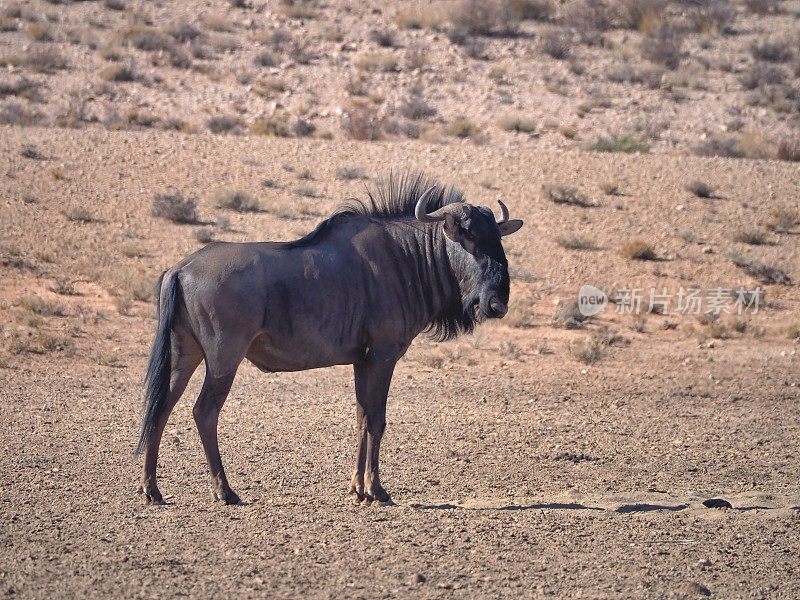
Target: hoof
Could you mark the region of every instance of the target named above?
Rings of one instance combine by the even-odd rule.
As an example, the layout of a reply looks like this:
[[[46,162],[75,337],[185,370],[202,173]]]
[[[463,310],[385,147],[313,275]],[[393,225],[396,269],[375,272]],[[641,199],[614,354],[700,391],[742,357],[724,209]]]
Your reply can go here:
[[[226,505],[236,505],[241,504],[241,500],[239,496],[232,490],[229,488],[226,490],[219,490],[214,493],[215,500],[222,501]]]
[[[357,505],[361,503],[365,498],[363,490],[363,485],[359,485],[351,484],[348,494],[350,499],[353,504]]]
[[[165,503],[161,493],[155,485],[143,485],[138,488],[138,493],[143,496],[146,505],[164,505]]]
[[[391,499],[389,495],[382,487],[383,486],[373,486],[364,491],[364,498],[370,502],[376,502],[381,504],[385,504],[391,502]]]

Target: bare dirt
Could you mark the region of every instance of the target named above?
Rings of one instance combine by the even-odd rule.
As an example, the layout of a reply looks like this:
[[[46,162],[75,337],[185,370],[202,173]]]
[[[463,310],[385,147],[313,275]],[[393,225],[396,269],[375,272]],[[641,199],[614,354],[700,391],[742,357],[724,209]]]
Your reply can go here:
[[[0,5],[0,473],[0,596],[7,598],[120,597],[790,598],[800,598],[800,169],[797,162],[688,156],[712,140],[713,153],[798,159],[798,1],[671,3],[624,27],[618,9],[635,9],[637,2],[605,2],[614,22],[603,27],[575,1],[555,3],[549,16],[521,21],[512,35],[495,30],[458,37],[458,8],[482,3],[431,2],[367,3],[359,10],[340,2],[27,2]],[[307,232],[347,197],[361,197],[379,175],[416,169],[462,188],[470,201],[495,208],[499,197],[526,226],[505,242],[512,275],[510,313],[470,336],[440,345],[420,337],[397,367],[390,395],[381,474],[394,506],[354,506],[346,494],[355,454],[355,401],[350,367],[269,376],[243,364],[221,418],[220,443],[230,482],[245,502],[229,508],[213,501],[191,408],[203,377],[197,373],[166,427],[158,470],[167,505],[148,508],[137,494],[142,464],[131,456],[139,426],[143,374],[154,328],[152,288],[160,272],[209,241],[291,240]],[[629,290],[643,290],[643,308],[629,315],[617,303],[571,330],[562,318],[583,284],[597,286],[618,302]],[[197,223],[178,224],[150,214],[156,194],[179,194],[196,202]],[[645,38],[663,25],[681,38],[677,65],[670,67],[644,57]],[[346,118],[354,106],[375,117],[376,142],[352,141]],[[736,311],[733,289],[765,290],[757,311]],[[703,293],[701,311],[677,311],[678,295],[696,287]],[[241,213],[221,207],[235,192],[258,203],[258,211]],[[647,310],[649,289],[672,299],[664,314]],[[602,136],[632,154],[586,152]],[[715,292],[725,302],[718,318],[703,316]],[[562,61],[545,52],[548,40],[568,45]],[[703,501],[724,498],[732,508],[706,508]],[[403,108],[416,95],[424,100],[416,114]],[[760,72],[773,82],[744,83]],[[723,16],[723,27],[707,21],[711,13]],[[394,36],[386,48],[374,32]]]
[[[797,322],[800,299],[795,285],[767,285],[767,305],[755,315],[721,317],[728,329],[716,330],[692,316],[628,316],[608,309],[577,332],[551,326],[556,299],[570,299],[585,281],[663,287],[757,285],[722,254],[733,246],[798,276],[800,238],[795,233],[769,234],[771,245],[747,247],[730,240],[737,228],[767,222],[774,207],[789,206],[799,195],[796,166],[776,162],[506,151],[466,146],[316,142],[170,134],[5,128],[0,139],[3,238],[2,297],[2,512],[0,582],[5,597],[209,596],[630,597],[796,597],[800,592],[798,357],[790,329]],[[151,305],[130,295],[140,279],[150,285],[159,271],[199,246],[192,233],[203,226],[179,225],[149,216],[153,195],[171,188],[197,197],[201,220],[229,217],[229,228],[215,230],[219,240],[289,239],[311,228],[321,215],[347,195],[361,194],[364,181],[341,181],[334,175],[341,165],[357,165],[370,174],[394,168],[421,168],[464,187],[471,200],[489,205],[500,195],[528,225],[507,244],[514,279],[511,314],[473,336],[442,345],[419,340],[400,364],[391,390],[383,476],[396,507],[352,506],[345,495],[355,447],[353,391],[349,367],[269,376],[243,366],[223,415],[219,435],[231,482],[246,503],[228,508],[212,501],[203,456],[190,413],[199,375],[169,421],[162,449],[160,475],[167,506],[145,507],[135,492],[141,467],[130,455],[137,432],[144,364],[154,325]],[[557,206],[540,194],[543,182],[574,181],[599,207]],[[245,189],[269,211],[241,214],[214,208],[213,194],[221,187]],[[608,336],[621,334],[594,364],[583,364],[569,348],[590,336]],[[631,261],[615,249],[634,236],[652,241],[662,261]],[[599,250],[574,251],[558,247],[553,237],[572,229],[590,237]],[[700,200],[682,188],[687,176],[702,178],[718,188],[718,199]],[[35,297],[54,301],[65,315],[36,315]],[[61,278],[74,282],[77,295],[58,295],[49,288]],[[618,180],[623,196],[606,197],[596,185]],[[705,509],[703,499],[726,498],[733,509]],[[76,206],[91,212],[91,223],[66,218]],[[45,158],[24,158],[19,150],[33,143]],[[315,188],[318,199],[296,195],[300,184]],[[680,237],[679,228],[691,229],[703,244]],[[313,179],[297,179],[306,167]]]

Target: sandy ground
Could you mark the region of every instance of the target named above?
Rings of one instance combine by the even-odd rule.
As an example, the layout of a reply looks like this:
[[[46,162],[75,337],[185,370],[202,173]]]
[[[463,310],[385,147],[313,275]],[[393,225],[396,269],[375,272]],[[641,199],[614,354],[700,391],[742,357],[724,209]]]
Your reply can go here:
[[[571,298],[582,284],[704,288],[758,284],[724,257],[731,248],[800,276],[800,235],[767,232],[768,244],[751,247],[731,240],[741,227],[763,228],[774,209],[796,206],[800,182],[795,164],[697,158],[602,155],[409,142],[369,144],[172,134],[4,128],[0,132],[1,320],[0,383],[3,420],[0,461],[5,484],[0,495],[0,590],[5,597],[255,597],[489,597],[794,598],[800,596],[800,447],[800,361],[790,329],[800,314],[797,285],[767,285],[767,303],[756,316],[723,315],[724,331],[689,316],[649,315],[643,319],[607,310],[582,329],[571,332],[551,325],[556,300]],[[135,492],[142,467],[130,456],[137,432],[143,370],[154,325],[151,306],[136,287],[200,245],[192,234],[202,226],[179,225],[149,216],[153,194],[173,189],[197,198],[201,220],[230,219],[229,226],[213,230],[218,240],[288,239],[308,230],[344,196],[361,194],[365,181],[335,178],[343,165],[361,167],[369,176],[394,168],[422,168],[465,189],[472,201],[490,205],[500,196],[528,225],[506,246],[514,275],[511,312],[504,322],[487,324],[475,336],[440,345],[419,339],[397,369],[390,397],[381,475],[397,506],[353,506],[345,496],[355,447],[353,384],[349,367],[269,376],[243,365],[221,420],[220,440],[229,478],[245,504],[229,508],[213,502],[190,410],[201,379],[197,374],[168,424],[159,464],[166,507],[145,507]],[[243,215],[216,208],[212,197],[220,188],[246,190],[267,209]],[[622,335],[594,364],[579,363],[569,346],[605,331]],[[598,207],[557,206],[540,194],[546,183],[576,184]],[[635,237],[651,241],[661,261],[630,261],[615,249]],[[554,241],[564,231],[591,237],[598,250],[568,251]],[[713,199],[698,199],[684,189],[689,179],[704,179],[718,191]],[[31,297],[56,302],[63,314],[37,314]],[[76,296],[49,291],[59,278],[74,282]],[[704,508],[708,498],[725,498],[733,509]],[[607,196],[598,187],[614,180],[624,195]],[[21,157],[25,145],[35,145],[42,159]],[[91,222],[74,221],[76,207],[88,211]],[[311,187],[317,198],[296,193]]]

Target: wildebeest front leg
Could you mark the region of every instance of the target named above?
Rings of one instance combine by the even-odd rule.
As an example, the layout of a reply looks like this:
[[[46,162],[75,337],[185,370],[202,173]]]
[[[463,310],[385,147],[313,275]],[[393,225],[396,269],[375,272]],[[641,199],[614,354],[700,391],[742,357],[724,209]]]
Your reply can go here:
[[[381,485],[379,473],[379,456],[381,439],[385,429],[386,402],[393,371],[397,360],[396,356],[382,356],[373,352],[367,362],[355,365],[355,386],[357,402],[363,410],[366,423],[366,446],[364,450],[363,437],[359,439],[359,460],[364,454],[363,481],[363,493],[358,495],[369,501],[376,500],[386,503],[391,498]]]
[[[193,409],[193,414],[207,459],[215,498],[222,501],[226,504],[238,504],[240,500],[239,496],[230,488],[223,467],[218,445],[218,436],[217,431],[219,414],[230,390],[235,376],[235,372],[221,377],[215,377],[207,372],[201,393]]]
[[[356,407],[356,425],[357,443],[356,466],[351,479],[349,493],[352,495],[355,502],[359,502],[364,499],[364,474],[366,458],[367,440],[367,427],[366,414],[361,404],[357,402]]]

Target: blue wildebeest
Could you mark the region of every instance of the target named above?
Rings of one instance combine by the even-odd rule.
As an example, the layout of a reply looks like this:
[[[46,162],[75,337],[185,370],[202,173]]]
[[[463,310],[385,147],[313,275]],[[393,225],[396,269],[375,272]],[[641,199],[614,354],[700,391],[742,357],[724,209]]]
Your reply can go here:
[[[472,330],[484,318],[503,318],[509,298],[509,273],[501,238],[517,231],[524,223],[511,219],[501,201],[502,217],[498,223],[490,209],[466,203],[460,191],[426,181],[422,175],[393,176],[379,184],[366,203],[354,201],[332,215],[304,237],[292,242],[211,243],[164,272],[157,287],[158,325],[148,364],[142,428],[135,453],[145,453],[141,492],[149,503],[163,503],[156,481],[156,465],[160,442],[167,419],[199,364],[205,360],[206,376],[193,413],[209,466],[215,497],[229,505],[241,501],[228,484],[218,449],[217,421],[241,361],[246,359],[265,372],[296,371],[343,364],[354,366],[357,428],[357,459],[349,490],[356,500],[390,500],[379,479],[379,449],[385,426],[386,401],[394,367],[417,335],[427,330],[441,341]]]

